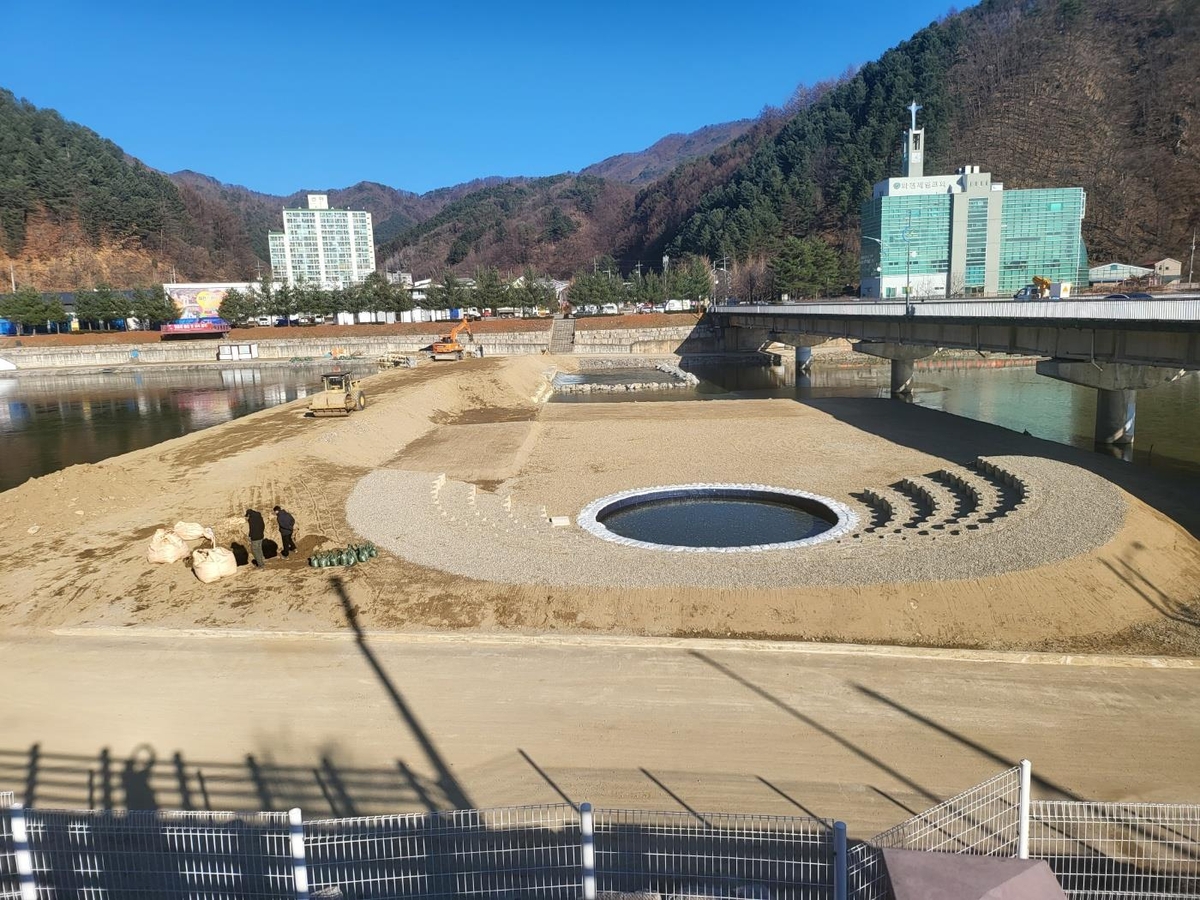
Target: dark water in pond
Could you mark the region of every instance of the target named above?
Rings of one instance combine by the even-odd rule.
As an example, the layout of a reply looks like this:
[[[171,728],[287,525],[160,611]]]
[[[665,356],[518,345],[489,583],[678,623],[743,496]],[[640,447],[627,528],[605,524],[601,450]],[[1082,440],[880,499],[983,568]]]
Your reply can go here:
[[[662,544],[697,547],[731,547],[802,540],[829,530],[831,523],[793,505],[769,501],[731,498],[688,498],[649,501],[620,509],[604,517],[601,522],[612,532],[631,539]]]
[[[79,463],[89,463],[142,448],[307,395],[320,387],[320,374],[339,369],[327,363],[322,366],[123,372],[108,374],[42,374],[0,378],[0,491],[12,488],[30,479]],[[375,371],[374,364],[360,371]]]

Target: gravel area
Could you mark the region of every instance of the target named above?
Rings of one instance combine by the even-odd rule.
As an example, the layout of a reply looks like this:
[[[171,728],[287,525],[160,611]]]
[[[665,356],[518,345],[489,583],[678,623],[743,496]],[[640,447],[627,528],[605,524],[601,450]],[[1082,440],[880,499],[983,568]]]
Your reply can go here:
[[[1012,511],[974,529],[956,528],[951,508],[919,528],[884,529],[802,549],[735,554],[676,553],[623,547],[595,538],[574,525],[579,493],[604,496],[608,483],[576,470],[568,480],[571,490],[530,493],[521,489],[521,479],[511,479],[493,492],[423,472],[389,469],[374,471],[360,481],[347,501],[347,519],[355,531],[413,563],[481,580],[510,584],[609,587],[649,587],[768,588],[823,585],[850,585],[975,578],[1038,567],[1084,554],[1109,541],[1123,525],[1127,506],[1119,490],[1103,479],[1068,464],[1030,457],[990,457],[991,464],[1020,484],[1027,498]],[[865,523],[871,521],[871,513],[852,496],[872,483],[853,480],[853,469],[838,492],[823,484],[819,492],[851,505]],[[777,471],[768,483],[787,488],[809,490],[794,468]],[[571,527],[550,527],[546,514],[571,516]],[[966,478],[980,477],[968,469],[946,466]]]

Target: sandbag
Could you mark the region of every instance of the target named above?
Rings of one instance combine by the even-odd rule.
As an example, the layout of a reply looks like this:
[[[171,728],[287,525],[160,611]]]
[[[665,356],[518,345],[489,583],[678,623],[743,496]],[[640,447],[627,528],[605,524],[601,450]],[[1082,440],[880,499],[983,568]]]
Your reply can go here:
[[[182,539],[177,535],[164,529],[157,529],[151,541],[147,556],[149,561],[159,563],[174,563],[187,557],[189,552],[188,548]]]
[[[185,541],[198,540],[205,536],[205,529],[200,523],[192,523],[180,521],[175,524],[174,529],[175,534]]]
[[[206,584],[215,582],[221,578],[235,573],[237,568],[236,559],[232,551],[222,548],[198,549],[192,553],[193,570],[199,580]]]

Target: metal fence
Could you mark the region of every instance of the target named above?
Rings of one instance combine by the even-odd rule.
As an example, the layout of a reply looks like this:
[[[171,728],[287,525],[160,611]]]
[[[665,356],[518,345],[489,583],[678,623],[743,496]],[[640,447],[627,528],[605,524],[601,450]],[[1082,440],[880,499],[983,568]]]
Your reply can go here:
[[[1046,860],[1071,900],[1126,897],[1155,898],[1200,897],[1200,805],[1098,803],[1074,801],[1032,801],[1030,813],[1030,857]]]
[[[309,882],[313,890],[348,898],[426,897],[531,897],[546,900],[574,900],[580,895],[581,877],[580,817],[572,806],[563,804],[486,810],[460,810],[416,815],[317,820],[304,823],[304,840]]]
[[[0,792],[0,900],[9,900],[9,898],[19,897],[19,880],[16,862],[11,819],[11,811],[16,802],[13,792]]]
[[[834,822],[809,818],[596,809],[595,814],[596,879],[598,892],[651,892],[666,896],[800,900],[823,900],[834,896],[835,874]]]
[[[1022,798],[1028,798],[1029,763],[1023,761],[1021,765],[1005,771],[923,812],[876,836],[870,843],[877,847],[1014,857],[1021,855]]]
[[[37,898],[184,897],[206,900],[235,897],[291,900],[295,894],[287,815],[278,813],[241,814],[206,812],[124,811],[54,811],[32,809],[21,812],[28,838],[32,880]]]
[[[566,900],[595,897],[598,892],[646,892],[734,900],[835,900],[835,851],[844,844],[844,827],[821,819],[592,809],[563,804],[483,810],[458,810],[410,815],[301,821],[300,811],[245,816],[229,813],[4,810],[0,834],[13,835],[12,822],[19,820],[28,839],[8,841],[12,849],[0,880],[0,897],[55,898],[161,897],[200,900],[336,897],[370,900],[461,897]],[[28,850],[24,873],[17,857],[21,846]]]
[[[848,896],[854,900],[895,900],[881,849],[865,842],[850,848],[848,856]]]
[[[844,824],[812,818],[598,809],[565,804],[302,822],[299,809],[286,813],[52,811],[14,807],[12,794],[0,794],[0,899],[155,897],[201,900],[339,897],[364,899],[473,897],[482,900],[591,900],[601,894],[651,893],[659,896],[742,900],[893,900],[882,851],[889,848],[1045,859],[1072,900],[1200,897],[1200,805],[1128,804],[1029,800],[1029,767],[1024,762],[864,842],[847,847]]]

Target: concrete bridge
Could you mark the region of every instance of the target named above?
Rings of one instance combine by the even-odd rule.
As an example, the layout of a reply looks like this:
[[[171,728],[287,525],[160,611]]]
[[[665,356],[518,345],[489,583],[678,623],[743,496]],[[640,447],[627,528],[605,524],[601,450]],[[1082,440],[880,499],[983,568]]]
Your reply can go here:
[[[1133,443],[1137,391],[1175,380],[1188,370],[1200,370],[1200,295],[1182,295],[1174,298],[1139,301],[1076,300],[1054,301],[971,300],[905,301],[830,301],[762,306],[718,305],[713,309],[722,325],[733,330],[725,344],[745,348],[771,340],[796,347],[797,366],[807,367],[813,346],[835,337],[853,340],[857,351],[891,360],[891,386],[894,395],[911,394],[914,360],[932,355],[939,348],[971,349],[1047,358],[1037,364],[1038,374],[1097,389],[1096,442],[1103,444]]]

